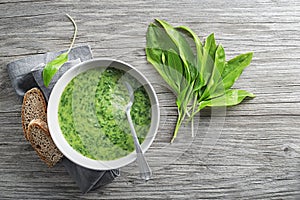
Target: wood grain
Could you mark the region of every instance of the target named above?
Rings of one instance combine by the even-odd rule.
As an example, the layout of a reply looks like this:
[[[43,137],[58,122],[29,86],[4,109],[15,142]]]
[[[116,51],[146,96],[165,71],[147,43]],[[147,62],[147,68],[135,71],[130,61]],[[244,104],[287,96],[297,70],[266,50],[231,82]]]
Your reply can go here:
[[[38,0],[0,0],[0,192],[0,199],[300,199],[300,99],[300,61],[300,2],[296,0],[262,0],[248,1],[226,0],[221,2],[216,0],[209,1],[195,0],[174,1],[164,0],[159,1],[123,0],[104,1]],[[123,169],[121,176],[110,185],[84,195],[80,193],[78,188],[61,165],[50,170],[41,162],[29,144],[23,138],[20,116],[21,103],[17,98],[10,83],[6,68],[6,63],[23,57],[68,48],[73,28],[64,13],[69,13],[76,20],[79,30],[76,45],[89,44],[92,48],[95,57],[112,57],[128,62],[143,72],[154,85],[158,95],[162,111],[162,123],[154,146],[167,146],[167,141],[173,130],[176,117],[174,98],[152,66],[146,62],[144,50],[146,26],[156,18],[164,19],[174,25],[186,25],[193,29],[202,38],[214,31],[217,40],[225,47],[228,59],[238,54],[250,51],[254,51],[254,58],[250,67],[246,69],[234,87],[246,89],[258,95],[255,99],[246,101],[240,105],[227,109],[221,135],[215,135],[216,144],[212,146],[205,142],[211,127],[211,111],[205,110],[201,115],[197,135],[193,141],[187,140],[189,145],[174,149],[174,156],[160,168],[160,161],[171,153],[167,151],[155,152],[153,146],[147,155],[155,169],[153,179],[146,183],[139,180],[136,173],[132,173],[133,165]],[[190,138],[189,128],[185,127],[181,132],[183,137]],[[225,113],[215,113],[212,117],[222,120]]]

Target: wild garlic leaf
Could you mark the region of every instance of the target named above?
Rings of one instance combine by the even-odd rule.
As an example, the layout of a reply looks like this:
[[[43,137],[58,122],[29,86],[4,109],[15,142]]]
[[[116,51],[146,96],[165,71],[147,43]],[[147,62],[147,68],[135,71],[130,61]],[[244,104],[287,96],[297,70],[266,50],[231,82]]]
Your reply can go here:
[[[168,70],[166,71],[166,59],[165,51],[173,49],[174,52],[177,52],[177,48],[176,46],[168,36],[162,27],[160,27],[155,24],[151,23],[148,27],[147,33],[146,36],[146,49],[145,49],[148,62],[150,62],[155,68],[162,77],[168,84],[176,94],[180,92],[180,87],[178,87],[176,83],[177,82],[172,79],[173,77],[169,75]]]
[[[251,52],[239,55],[225,63],[224,69],[221,74],[222,77],[219,82],[216,86],[214,91],[212,93],[211,92],[209,97],[210,99],[223,95],[224,91],[230,89],[235,82],[240,76],[243,71],[250,63],[252,59],[253,53]]]
[[[177,93],[175,94],[179,93],[179,89],[169,75],[165,73],[164,65],[163,64],[161,60],[163,51],[161,49],[147,48],[146,47],[146,51],[147,61],[152,64],[157,71],[168,85],[172,88],[173,92]]]
[[[204,81],[204,85],[206,85],[208,82],[210,78],[213,68],[214,62],[215,52],[217,48],[215,41],[214,35],[212,32],[207,38],[204,45],[203,50],[202,66],[201,67],[200,73],[203,77]]]
[[[177,47],[171,39],[166,32],[163,27],[156,25],[158,24],[151,23],[148,27],[146,38],[147,40],[146,48],[149,48],[160,49],[164,51],[169,51],[167,50],[173,49],[175,52],[179,53],[179,51]]]
[[[215,53],[215,70],[213,74],[213,76],[216,76],[213,83],[217,83],[219,77],[220,80],[221,76],[221,75],[224,69],[226,61],[225,55],[225,51],[222,45],[218,45],[217,49]]]
[[[216,90],[220,91],[223,90],[223,94],[225,91],[224,86],[221,84],[218,83],[221,81],[221,75],[222,73],[226,62],[225,57],[225,52],[223,47],[221,46],[223,45],[218,45],[217,49],[215,53],[215,58],[214,65],[211,76],[205,90],[200,99],[201,100],[205,99],[208,97],[213,95]]]
[[[247,97],[255,97],[255,95],[247,91],[243,90],[231,89],[232,90],[227,90],[224,95],[221,96],[213,99],[202,101],[199,106],[199,110],[203,109],[205,107],[231,106],[232,106],[236,105],[240,103]]]
[[[200,90],[204,85],[205,81],[204,82],[203,74],[201,73],[199,73],[201,71],[203,58],[203,46],[200,39],[199,38],[196,34],[196,33],[192,31],[189,27],[184,26],[180,26],[175,29],[185,32],[189,34],[191,38],[193,38],[194,41],[196,46],[196,53],[195,66],[198,73],[198,77],[196,78],[195,82],[195,86],[194,91]]]
[[[53,77],[61,66],[66,62],[68,61],[68,52],[64,52],[66,53],[63,53],[58,56],[53,60],[47,63],[43,71],[43,78],[44,84],[47,88],[48,87]]]
[[[148,27],[146,38],[146,51],[147,59],[156,69],[162,77],[174,91],[174,92],[178,93],[180,91],[179,87],[176,87],[176,85],[172,79],[173,78],[169,76],[169,73],[166,73],[165,68],[165,61],[166,57],[164,53],[166,51],[173,49],[174,52],[178,52],[176,45],[171,40],[166,33],[163,28],[153,23],[151,23]]]
[[[164,72],[164,73],[171,83],[173,88],[177,88],[176,89],[179,93],[181,89],[180,86],[180,84],[182,76],[180,77],[176,76],[178,75],[178,72],[176,72],[176,69],[172,68],[175,66],[171,67],[170,66],[168,62],[170,58],[169,57],[169,51],[164,51],[166,52],[162,52],[162,68]]]
[[[197,57],[199,59],[197,60],[201,62],[202,58],[202,49],[203,47],[201,41],[198,36],[197,36],[195,32],[194,32],[188,27],[184,26],[183,26],[176,27],[177,30],[185,32],[189,34],[193,39],[195,43],[196,47]]]
[[[210,43],[209,54],[211,56],[212,60],[215,60],[215,53],[217,49],[218,46],[217,45],[215,39],[214,33],[213,33],[211,34],[210,34],[205,42],[208,43]]]
[[[183,65],[182,61],[179,56],[174,50],[170,49],[171,50],[167,51],[167,64],[169,71],[170,76],[172,76],[175,81],[175,83],[179,89],[179,92],[181,89],[181,82],[182,82],[184,78],[182,74],[183,72]]]
[[[190,46],[189,44],[182,34],[178,31],[172,26],[166,22],[162,20],[156,19],[156,20],[164,29],[168,35],[177,47],[179,51],[179,54],[184,64],[184,75],[188,82],[192,82],[190,81],[197,75],[195,66],[194,61],[194,56],[193,51]]]
[[[253,54],[252,52],[248,53],[239,55],[232,59],[227,62],[225,66],[224,70],[222,74],[223,84],[225,89],[227,89],[231,88],[231,87],[240,76],[243,71],[251,62]]]
[[[74,33],[72,41],[70,46],[67,52],[61,54],[51,61],[46,64],[43,71],[43,78],[44,84],[47,88],[48,87],[53,77],[61,66],[66,62],[68,61],[68,55],[71,50],[76,38],[77,30],[77,26],[75,22],[71,16],[67,14],[66,14],[73,24],[74,28]]]

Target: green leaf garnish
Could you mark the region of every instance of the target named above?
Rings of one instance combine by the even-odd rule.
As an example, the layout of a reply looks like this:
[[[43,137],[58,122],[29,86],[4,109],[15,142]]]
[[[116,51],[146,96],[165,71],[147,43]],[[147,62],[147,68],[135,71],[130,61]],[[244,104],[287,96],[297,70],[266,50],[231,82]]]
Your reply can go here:
[[[64,63],[68,61],[68,53],[66,52],[64,53],[63,53],[58,56],[53,60],[47,63],[45,67],[44,66],[43,75],[44,84],[47,88],[48,87],[53,77],[58,70]]]
[[[68,61],[68,57],[69,53],[72,48],[74,44],[77,32],[77,26],[75,22],[71,16],[67,14],[66,14],[73,24],[74,28],[74,33],[72,41],[70,46],[67,52],[63,53],[59,55],[54,59],[46,64],[43,70],[43,78],[44,84],[47,88],[48,87],[53,77],[59,69],[64,63]]]
[[[171,143],[173,142],[184,119],[188,116],[189,120],[193,120],[194,115],[198,113],[202,109],[206,107],[223,106],[231,106],[239,104],[247,97],[255,97],[252,93],[242,90],[230,89],[234,83],[240,76],[243,70],[251,63],[253,52],[242,54],[226,62],[224,49],[221,45],[217,45],[213,33],[208,36],[203,44],[201,42],[198,36],[189,28],[184,26],[174,27],[162,20],[156,19],[155,23],[151,23],[148,28],[146,37],[147,41],[146,50],[147,61],[152,64],[166,82],[171,88],[176,96],[176,103],[178,111],[178,116],[176,125]],[[193,45],[190,44],[187,39],[192,39]]]

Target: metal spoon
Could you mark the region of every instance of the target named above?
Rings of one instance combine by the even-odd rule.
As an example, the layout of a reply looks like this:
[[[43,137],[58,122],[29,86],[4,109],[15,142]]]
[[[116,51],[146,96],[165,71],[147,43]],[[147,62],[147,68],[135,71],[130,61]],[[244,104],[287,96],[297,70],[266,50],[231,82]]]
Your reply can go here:
[[[141,178],[147,181],[148,180],[149,180],[152,174],[152,172],[144,156],[143,152],[139,143],[137,135],[131,118],[130,111],[134,101],[134,95],[133,90],[131,86],[128,82],[125,82],[125,84],[129,93],[130,97],[130,102],[127,104],[126,109],[126,113],[127,117],[130,127],[133,139],[135,146],[137,157],[137,161]]]

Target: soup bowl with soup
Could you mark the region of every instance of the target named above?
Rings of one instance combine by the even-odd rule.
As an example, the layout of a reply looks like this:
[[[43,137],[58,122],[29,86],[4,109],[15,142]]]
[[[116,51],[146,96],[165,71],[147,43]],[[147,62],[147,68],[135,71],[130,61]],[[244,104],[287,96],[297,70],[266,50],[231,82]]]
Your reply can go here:
[[[143,74],[130,65],[124,62],[112,59],[93,59],[79,64],[68,70],[58,81],[54,87],[49,99],[47,112],[49,130],[54,142],[60,151],[69,159],[75,163],[87,168],[97,170],[106,170],[119,168],[129,164],[136,159],[135,148],[128,121],[126,116],[125,109],[129,101],[129,94],[125,85],[125,82],[129,83],[134,89],[134,102],[131,109],[131,115],[138,138],[144,153],[147,151],[154,139],[158,129],[160,113],[159,110],[158,99],[152,86]]]

